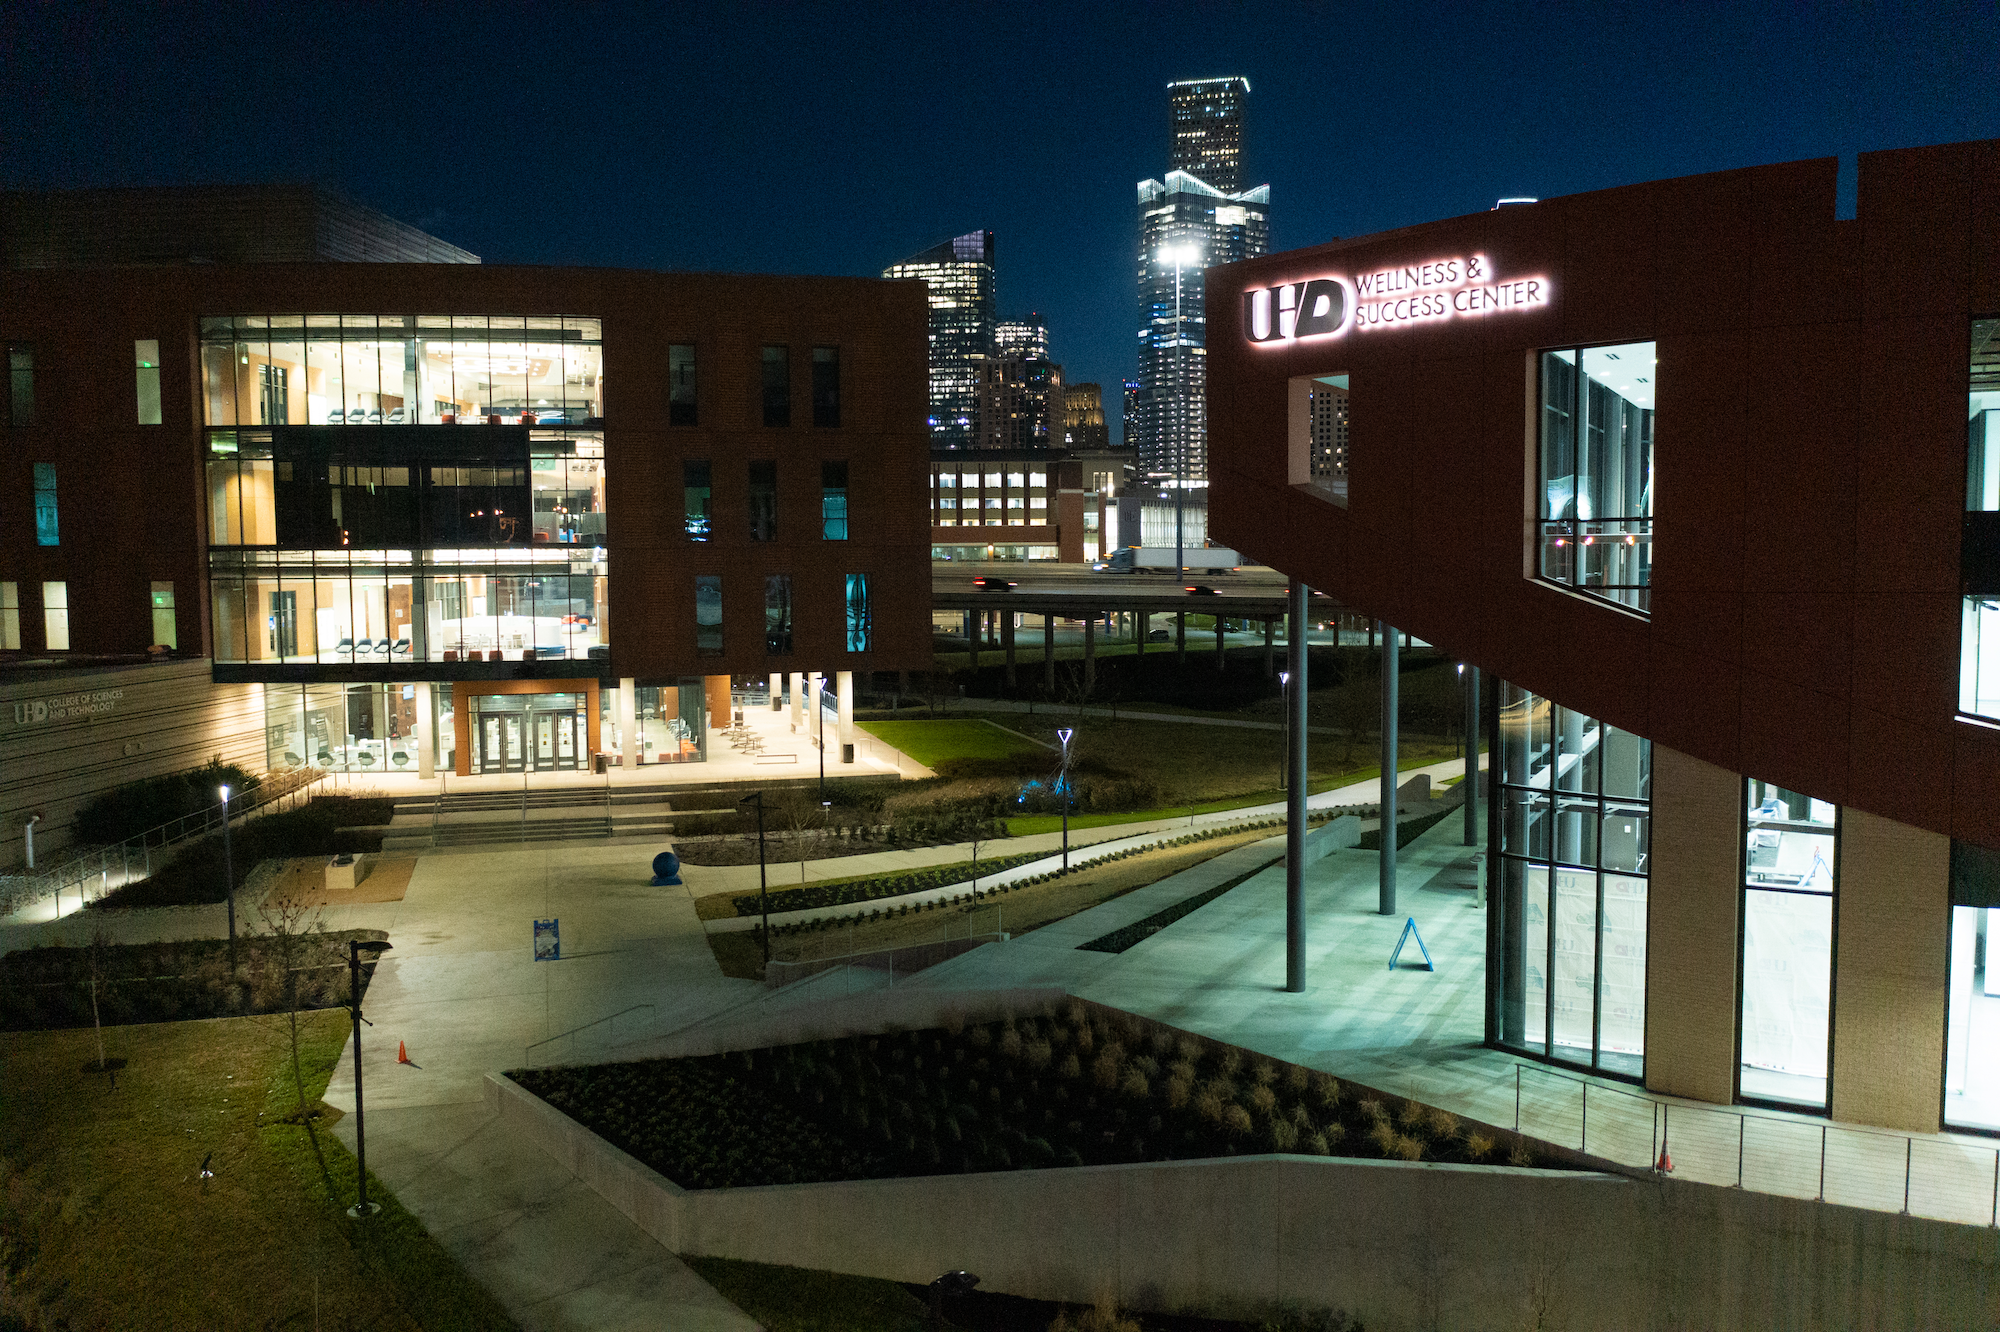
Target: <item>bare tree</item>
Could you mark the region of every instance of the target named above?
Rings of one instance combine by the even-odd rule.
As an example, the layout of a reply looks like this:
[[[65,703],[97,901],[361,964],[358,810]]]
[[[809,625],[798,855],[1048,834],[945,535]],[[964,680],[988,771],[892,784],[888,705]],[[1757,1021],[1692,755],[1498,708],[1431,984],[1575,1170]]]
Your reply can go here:
[[[811,853],[819,848],[826,836],[826,808],[819,803],[806,800],[803,796],[792,796],[778,807],[781,833],[790,854],[795,855],[800,863],[800,883],[806,880],[806,862]]]
[[[333,957],[319,908],[308,904],[304,897],[287,891],[287,886],[281,883],[265,896],[258,909],[269,935],[269,944],[258,953],[258,964],[267,979],[283,989],[298,1112],[302,1119],[307,1112],[299,1047],[298,1019],[299,1005],[298,979],[300,972],[327,964]]]
[[[99,985],[106,967],[106,951],[111,943],[109,935],[102,923],[94,927],[86,953],[90,975],[90,992],[98,1058],[94,1071],[104,1072],[109,1071],[105,1055],[98,998]]]

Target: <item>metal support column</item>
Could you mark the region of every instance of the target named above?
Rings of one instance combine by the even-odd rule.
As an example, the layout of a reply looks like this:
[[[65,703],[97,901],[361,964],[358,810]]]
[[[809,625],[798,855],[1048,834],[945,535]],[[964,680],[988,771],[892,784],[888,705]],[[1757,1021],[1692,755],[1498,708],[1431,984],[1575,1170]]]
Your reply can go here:
[[[1216,670],[1220,673],[1226,669],[1225,621],[1223,616],[1218,614],[1214,617]]]
[[[1095,681],[1094,647],[1097,618],[1101,612],[1092,611],[1085,621],[1084,646],[1084,687],[1086,691],[1093,689]]]
[[[1288,672],[1285,722],[1288,742],[1286,876],[1287,992],[1300,993],[1305,989],[1304,840],[1308,832],[1307,809],[1309,782],[1307,771],[1307,644],[1304,630],[1307,596],[1305,584],[1295,579],[1289,583]]]
[[[1055,662],[1054,647],[1055,617],[1052,612],[1044,612],[1045,691],[1053,697],[1055,687]]]
[[[1176,665],[1181,666],[1185,665],[1186,636],[1186,611],[1176,611]]]
[[[1478,667],[1468,664],[1464,667],[1466,752],[1465,756],[1463,841],[1466,846],[1477,846],[1479,782],[1480,700],[1480,683]]]
[[[1136,651],[1137,655],[1144,655],[1146,648],[1146,636],[1149,630],[1150,613],[1145,611],[1134,612]]]
[[[983,635],[985,615],[983,611],[968,612],[967,619],[969,654],[969,669],[974,672],[978,672],[981,641]]]
[[[1005,682],[1010,691],[1017,685],[1015,634],[1015,614],[1011,612],[1004,612],[1002,622],[1002,638],[1005,660]]]
[[[1379,621],[1381,630],[1381,720],[1380,724],[1381,744],[1379,795],[1381,814],[1379,866],[1378,909],[1381,915],[1392,916],[1397,913],[1398,785],[1399,636],[1392,626]]]
[[[1266,679],[1273,678],[1275,673],[1274,658],[1274,620],[1267,618],[1263,622],[1263,672]]]

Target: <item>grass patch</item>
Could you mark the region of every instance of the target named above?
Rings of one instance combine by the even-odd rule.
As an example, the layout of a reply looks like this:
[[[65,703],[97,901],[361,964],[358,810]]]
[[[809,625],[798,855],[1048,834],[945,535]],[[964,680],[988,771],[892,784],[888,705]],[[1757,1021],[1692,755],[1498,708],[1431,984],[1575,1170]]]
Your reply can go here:
[[[696,1274],[770,1332],[921,1332],[927,1321],[927,1308],[902,1285],[888,1280],[752,1262],[691,1256],[682,1258]]]
[[[1334,1077],[1193,1036],[1132,1015],[1073,1001],[994,1022],[830,1039],[698,1057],[515,1071],[508,1075],[556,1108],[687,1189],[702,1189],[1210,1158],[1266,1153],[1529,1165],[1536,1157],[1515,1135],[1466,1126],[1446,1111],[1341,1085]]]
[[[955,718],[934,720],[872,721],[860,724],[863,729],[927,767],[956,760],[1006,760],[1023,753],[1048,758],[1047,750],[984,719]]]
[[[275,1123],[298,1104],[282,1019],[249,1017],[106,1029],[107,1055],[127,1062],[115,1079],[81,1070],[96,1054],[90,1030],[0,1034],[0,1177],[0,1232],[11,1241],[9,1284],[30,1326],[262,1328],[507,1329],[516,1324],[375,1181],[369,1188],[385,1212],[365,1225],[346,1220],[354,1183],[352,1158],[320,1123]],[[299,1019],[307,1098],[318,1101],[349,1027],[345,1013],[325,1010]],[[205,1158],[214,1177],[198,1178]]]

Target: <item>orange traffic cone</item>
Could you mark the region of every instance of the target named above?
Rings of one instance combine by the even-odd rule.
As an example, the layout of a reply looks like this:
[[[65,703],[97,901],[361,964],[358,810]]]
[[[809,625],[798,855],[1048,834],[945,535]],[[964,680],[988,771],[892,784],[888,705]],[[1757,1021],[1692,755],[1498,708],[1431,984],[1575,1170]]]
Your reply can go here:
[[[1661,1173],[1671,1173],[1674,1169],[1672,1160],[1665,1145],[1663,1144],[1656,1166],[1656,1170]]]
[[[408,1057],[404,1042],[399,1040],[397,1062],[400,1064],[411,1064],[412,1062]]]

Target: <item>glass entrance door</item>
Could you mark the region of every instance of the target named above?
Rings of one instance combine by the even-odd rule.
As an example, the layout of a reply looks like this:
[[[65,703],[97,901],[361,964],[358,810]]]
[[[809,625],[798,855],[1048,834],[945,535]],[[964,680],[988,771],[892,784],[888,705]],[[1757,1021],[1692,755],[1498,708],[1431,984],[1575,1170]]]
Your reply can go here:
[[[482,773],[521,771],[523,764],[522,717],[518,714],[490,713],[482,716],[478,730],[477,770]]]

